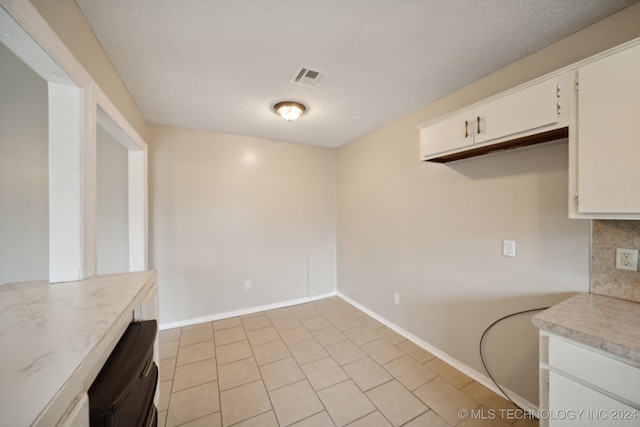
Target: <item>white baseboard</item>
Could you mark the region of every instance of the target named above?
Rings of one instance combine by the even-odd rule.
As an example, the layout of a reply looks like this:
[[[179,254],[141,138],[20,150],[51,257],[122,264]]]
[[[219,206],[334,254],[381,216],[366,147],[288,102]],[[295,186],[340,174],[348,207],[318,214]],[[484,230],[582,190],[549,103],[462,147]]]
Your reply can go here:
[[[499,395],[505,397],[504,394],[488,376],[484,375],[433,346],[411,333],[407,331],[340,292],[337,292],[337,296],[385,325],[430,353],[454,367],[479,383],[493,391]],[[525,399],[509,389],[501,386],[509,395],[514,402],[524,410],[535,414],[538,410],[538,406]]]
[[[475,370],[402,328],[338,291],[332,292],[312,297],[308,297],[271,304],[232,311],[175,322],[160,324],[159,329],[162,330],[193,325],[195,324],[251,314],[258,312],[276,309],[315,301],[333,296],[337,296],[367,314],[414,343],[452,366],[499,395],[504,396],[503,392],[497,387],[489,377]],[[501,387],[508,393],[510,398],[525,411],[537,413],[538,407],[507,388]]]
[[[336,291],[311,297],[307,297],[271,304],[226,312],[189,319],[181,321],[166,323],[161,323],[159,326],[159,330],[163,330],[193,325],[195,324],[218,320],[251,314],[258,312],[276,309],[315,301],[337,295]]]

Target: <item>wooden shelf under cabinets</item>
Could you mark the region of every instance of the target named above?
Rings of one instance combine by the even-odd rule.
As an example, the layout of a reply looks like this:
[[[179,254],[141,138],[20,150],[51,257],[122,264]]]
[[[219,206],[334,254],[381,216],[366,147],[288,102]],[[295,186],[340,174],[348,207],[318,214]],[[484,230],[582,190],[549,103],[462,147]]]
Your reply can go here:
[[[444,153],[443,155],[423,161],[439,163],[447,163],[455,161],[485,155],[491,153],[548,142],[563,138],[567,138],[569,133],[568,127],[565,127],[557,129],[551,130],[502,142],[480,146],[476,148],[467,148],[463,151],[452,153]]]

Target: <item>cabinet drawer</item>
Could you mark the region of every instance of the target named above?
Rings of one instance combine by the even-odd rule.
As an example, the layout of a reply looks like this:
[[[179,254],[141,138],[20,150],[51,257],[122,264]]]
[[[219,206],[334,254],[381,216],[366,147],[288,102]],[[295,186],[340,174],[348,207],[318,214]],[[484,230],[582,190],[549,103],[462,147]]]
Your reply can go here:
[[[550,386],[549,400],[551,407],[555,409],[549,418],[549,427],[600,427],[605,423],[607,427],[616,426],[629,427],[638,425],[638,410],[590,388],[565,377],[561,374],[552,371],[549,378]]]
[[[550,336],[549,341],[549,366],[554,370],[560,371],[622,398],[630,402],[640,408],[640,368],[609,357],[596,351],[593,351]]]

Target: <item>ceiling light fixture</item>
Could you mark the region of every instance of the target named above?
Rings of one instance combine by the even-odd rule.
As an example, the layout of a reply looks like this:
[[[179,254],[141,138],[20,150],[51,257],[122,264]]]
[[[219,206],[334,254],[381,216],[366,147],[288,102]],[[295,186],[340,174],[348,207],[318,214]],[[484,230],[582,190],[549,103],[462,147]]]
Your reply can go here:
[[[302,104],[297,102],[291,101],[283,101],[285,102],[280,102],[274,105],[274,111],[287,121],[291,121],[295,120],[304,114],[307,108]]]

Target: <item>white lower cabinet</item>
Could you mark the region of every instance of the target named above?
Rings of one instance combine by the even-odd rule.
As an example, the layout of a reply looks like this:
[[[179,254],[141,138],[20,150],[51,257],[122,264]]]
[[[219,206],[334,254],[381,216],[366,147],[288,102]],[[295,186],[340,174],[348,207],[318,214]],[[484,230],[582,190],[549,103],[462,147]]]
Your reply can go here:
[[[579,426],[640,426],[640,363],[625,359],[553,334],[541,333],[541,363],[540,426],[558,427]]]

